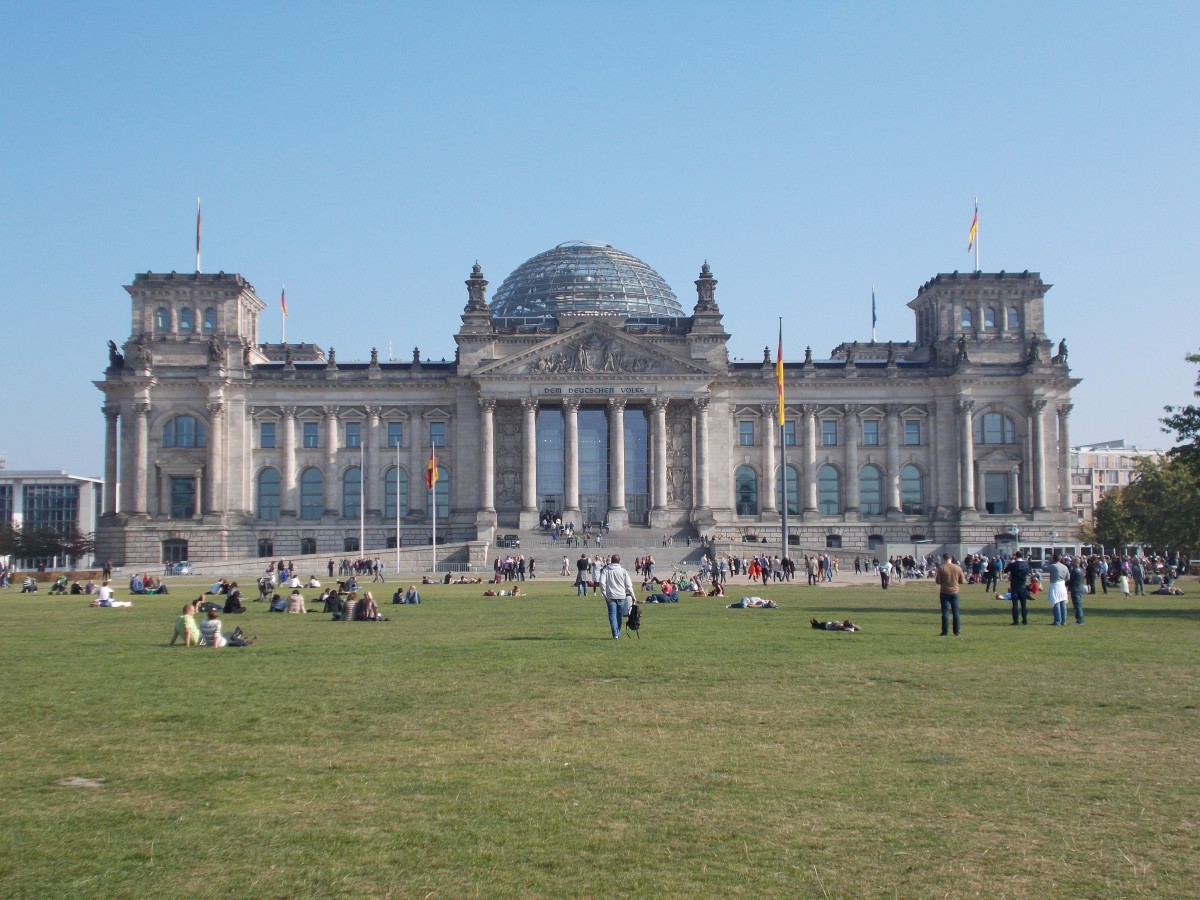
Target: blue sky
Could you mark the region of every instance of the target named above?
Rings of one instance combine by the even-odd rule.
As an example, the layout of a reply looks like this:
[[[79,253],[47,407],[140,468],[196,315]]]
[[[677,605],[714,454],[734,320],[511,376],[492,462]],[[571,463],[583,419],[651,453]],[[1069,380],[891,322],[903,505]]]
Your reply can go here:
[[[699,265],[712,264],[734,356],[759,359],[783,315],[786,356],[825,355],[840,341],[870,339],[870,285],[879,297],[879,339],[909,340],[915,327],[905,303],[936,273],[973,268],[966,243],[974,196],[980,196],[982,268],[1039,271],[1048,283],[1047,333],[1069,341],[1073,374],[1084,379],[1074,398],[1073,442],[1123,438],[1142,446],[1169,446],[1157,423],[1165,403],[1189,403],[1196,371],[1183,357],[1197,350],[1197,164],[1200,160],[1196,53],[1200,10],[1194,3],[617,3],[12,3],[5,5],[0,74],[0,254],[7,396],[0,441],[9,466],[102,473],[103,421],[92,380],[103,376],[106,339],[125,340],[130,330],[127,285],[135,272],[194,269],[194,198],[204,201],[203,269],[246,275],[269,305],[259,336],[279,340],[279,286],[288,285],[288,339],[336,346],[339,360],[366,359],[372,345],[406,360],[417,345],[428,358],[452,357],[470,266],[478,259],[494,289],[523,260],[568,239],[602,239],[647,261],[691,308]]]

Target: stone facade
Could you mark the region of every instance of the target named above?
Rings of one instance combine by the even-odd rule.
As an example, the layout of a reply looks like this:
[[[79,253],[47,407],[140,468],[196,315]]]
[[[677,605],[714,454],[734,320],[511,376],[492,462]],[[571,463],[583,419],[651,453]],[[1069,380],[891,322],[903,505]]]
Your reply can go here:
[[[656,318],[579,311],[526,320],[493,317],[479,265],[469,276],[454,362],[379,362],[339,362],[335,350],[259,343],[258,316],[266,306],[238,274],[139,274],[126,289],[132,298],[132,333],[121,349],[114,346],[100,388],[106,422],[105,494],[97,554],[139,564],[185,554],[193,560],[238,556],[354,553],[361,535],[368,551],[394,546],[397,506],[402,546],[430,541],[433,524],[424,477],[431,455],[437,455],[438,538],[491,541],[497,531],[534,527],[548,509],[575,523],[605,519],[616,532],[639,529],[704,534],[735,542],[749,535],[780,540],[780,502],[788,502],[790,532],[803,546],[854,549],[919,540],[964,547],[985,545],[1014,524],[1027,536],[1073,528],[1069,455],[1070,377],[1065,343],[1055,348],[1042,329],[1046,285],[1036,273],[943,274],[923,285],[912,302],[916,339],[902,343],[843,343],[826,358],[784,362],[785,427],[777,425],[777,380],[769,349],[761,363],[730,361],[715,279],[706,264],[696,281],[697,299],[690,317]],[[786,458],[788,491],[779,490]]]

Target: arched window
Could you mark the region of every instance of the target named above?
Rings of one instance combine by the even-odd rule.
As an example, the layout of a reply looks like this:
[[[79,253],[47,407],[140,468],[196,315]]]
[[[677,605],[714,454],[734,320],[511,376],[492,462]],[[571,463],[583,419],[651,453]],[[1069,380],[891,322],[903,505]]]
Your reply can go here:
[[[155,315],[155,330],[162,332],[166,332],[170,330],[170,312],[166,306],[157,308]]]
[[[972,328],[972,312],[970,307],[964,306],[961,311],[961,328]]]
[[[818,504],[821,515],[835,515],[842,513],[841,484],[841,476],[837,468],[831,465],[824,465],[818,471]]]
[[[796,468],[790,465],[777,473],[776,489],[776,503],[778,509],[784,509],[785,477],[786,481],[787,515],[799,515],[800,511],[799,494],[799,477]]]
[[[986,307],[984,313],[984,328],[988,330],[993,330],[997,328],[997,319],[995,309],[991,307]]]
[[[204,313],[203,328],[205,332],[212,332],[216,330],[217,326],[217,312],[215,308],[209,306]]]
[[[321,471],[313,466],[303,470],[300,481],[300,515],[302,519],[320,519],[322,515],[324,506],[324,479]]]
[[[752,467],[744,465],[738,468],[735,473],[735,500],[737,515],[746,516],[758,514],[758,501],[757,474]]]
[[[259,474],[257,481],[257,517],[261,519],[278,519],[280,515],[280,486],[281,482],[278,470],[271,468],[265,468]]]
[[[902,512],[906,515],[924,515],[924,485],[922,473],[915,465],[905,465],[900,472],[900,496]]]
[[[437,466],[438,478],[432,491],[426,490],[426,515],[431,518],[433,514],[433,498],[436,497],[438,518],[444,520],[449,514],[450,478],[446,469],[441,466]]]
[[[189,307],[184,307],[180,311],[179,326],[180,331],[190,331],[194,330],[194,311]]]
[[[1011,305],[1008,310],[1008,319],[1007,326],[1009,331],[1016,331],[1020,330],[1020,314],[1016,305]]]
[[[359,518],[360,514],[362,497],[361,492],[362,488],[361,471],[360,467],[351,467],[344,472],[342,479],[342,517],[347,518]]]
[[[181,415],[168,420],[164,425],[163,434],[163,448],[201,448],[206,446],[204,426],[202,422],[189,415]]]
[[[406,471],[393,466],[387,470],[385,475],[384,494],[384,508],[383,512],[385,520],[392,521],[396,519],[398,503],[399,513],[402,518],[408,514],[408,480]]]
[[[864,515],[881,515],[883,511],[882,492],[883,482],[881,470],[877,466],[871,465],[862,466],[859,475],[859,492],[860,512]]]
[[[978,417],[975,422],[974,429],[974,439],[977,444],[1012,444],[1016,442],[1014,425],[1012,420],[1001,413],[989,412]]]

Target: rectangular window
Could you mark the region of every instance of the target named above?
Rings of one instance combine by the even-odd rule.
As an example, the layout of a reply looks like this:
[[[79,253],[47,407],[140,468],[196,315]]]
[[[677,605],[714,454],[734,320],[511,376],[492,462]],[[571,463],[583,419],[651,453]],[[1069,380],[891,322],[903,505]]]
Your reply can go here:
[[[429,422],[429,432],[430,446],[440,448],[445,447],[446,422]]]
[[[302,430],[302,447],[308,449],[316,449],[319,445],[319,423],[315,422],[304,422]]]
[[[836,446],[838,443],[838,424],[837,420],[831,419],[821,420],[822,446]]]
[[[864,420],[862,423],[862,444],[866,446],[879,446],[879,420]]]
[[[344,446],[348,448],[358,448],[361,444],[361,423],[357,422],[345,422]]]
[[[920,420],[905,420],[904,425],[904,443],[910,446],[921,445],[921,424]]]
[[[1010,513],[1009,500],[1009,475],[1005,473],[984,473],[985,506],[986,512],[994,514],[1006,514]]]
[[[786,421],[784,425],[784,442],[785,446],[796,446],[796,423],[793,421]]]
[[[195,486],[195,478],[188,476],[170,476],[169,490],[170,494],[170,517],[175,519],[186,518],[192,518],[195,514],[196,493]]]
[[[276,447],[276,423],[272,422],[262,422],[260,425],[260,448],[265,449],[272,449]]]
[[[387,444],[388,448],[394,449],[403,446],[403,422],[387,422]]]
[[[754,446],[754,421],[739,421],[739,446]]]

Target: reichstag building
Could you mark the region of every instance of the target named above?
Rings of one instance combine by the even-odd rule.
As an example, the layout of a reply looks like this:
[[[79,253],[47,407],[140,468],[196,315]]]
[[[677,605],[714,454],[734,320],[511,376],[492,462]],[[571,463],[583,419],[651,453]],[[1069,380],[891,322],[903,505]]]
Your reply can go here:
[[[126,289],[132,299],[131,335],[120,348],[113,342],[100,388],[106,424],[104,490],[97,554],[119,563],[358,552],[394,547],[428,543],[435,509],[439,541],[493,543],[498,533],[535,528],[546,512],[578,524],[607,522],[614,534],[641,529],[679,537],[702,534],[720,541],[781,540],[780,511],[787,504],[791,540],[806,549],[833,547],[852,552],[918,541],[964,549],[986,545],[1013,529],[1043,540],[1075,528],[1069,485],[1070,378],[1065,343],[1055,346],[1043,331],[1045,284],[1036,272],[939,274],[920,287],[911,301],[915,336],[904,343],[843,343],[822,359],[809,350],[785,361],[786,420],[780,445],[774,360],[732,361],[714,273],[703,265],[689,310],[650,265],[604,243],[568,242],[536,255],[508,275],[489,303],[485,275],[477,263],[469,274],[453,362],[431,362],[415,350],[410,361],[342,361],[313,343],[261,343],[258,324],[265,305],[248,281],[237,274],[138,274]],[[430,492],[424,477],[434,447],[439,478]],[[746,328],[755,324],[752,310],[739,303]]]

